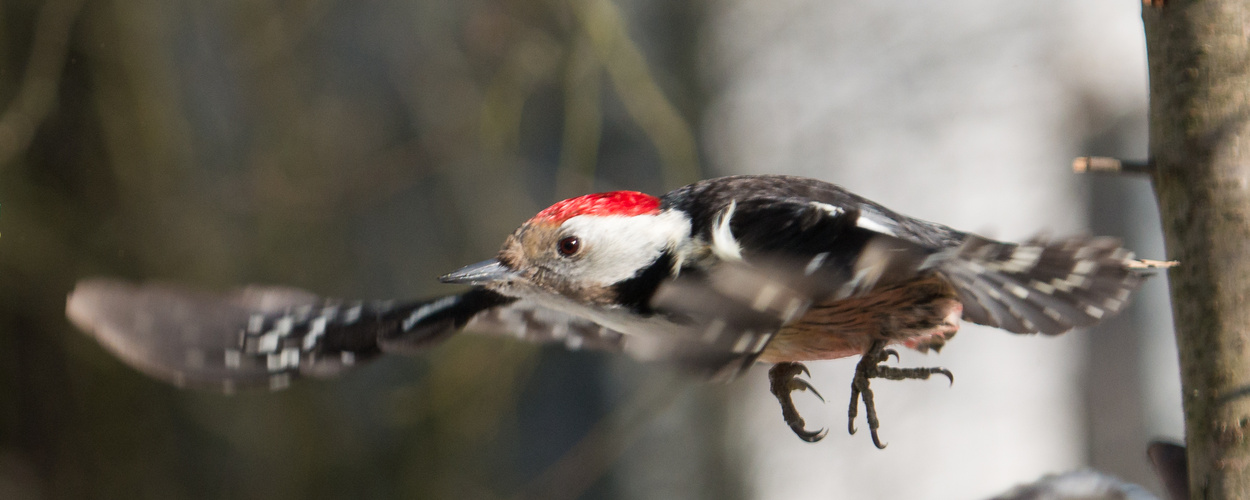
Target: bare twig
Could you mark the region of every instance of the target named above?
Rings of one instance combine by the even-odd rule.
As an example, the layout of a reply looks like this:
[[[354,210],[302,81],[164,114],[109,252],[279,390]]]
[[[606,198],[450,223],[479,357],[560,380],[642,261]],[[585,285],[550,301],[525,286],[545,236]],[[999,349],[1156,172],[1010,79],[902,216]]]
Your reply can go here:
[[[31,53],[18,91],[14,99],[0,116],[0,168],[9,163],[15,155],[27,148],[35,133],[52,109],[59,91],[60,78],[68,55],[70,31],[83,4],[83,0],[48,0],[40,11],[31,46]]]
[[[1074,159],[1072,163],[1072,168],[1075,173],[1129,174],[1149,174],[1151,167],[1149,163],[1141,162],[1133,162],[1107,157],[1086,156]]]
[[[1179,261],[1164,261],[1145,259],[1131,260],[1126,266],[1133,269],[1167,269],[1179,265]]]

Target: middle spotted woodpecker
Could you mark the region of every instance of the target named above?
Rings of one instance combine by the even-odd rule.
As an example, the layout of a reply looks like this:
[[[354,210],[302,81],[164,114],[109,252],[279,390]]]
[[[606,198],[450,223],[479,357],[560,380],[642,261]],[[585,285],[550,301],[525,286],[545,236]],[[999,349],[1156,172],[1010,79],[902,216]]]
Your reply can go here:
[[[562,201],[536,214],[508,237],[497,257],[442,276],[444,282],[472,285],[466,293],[412,302],[329,301],[298,290],[255,286],[223,297],[165,284],[136,285],[101,279],[82,281],[70,296],[67,311],[71,319],[123,359],[150,374],[182,384],[215,386],[228,391],[260,380],[281,388],[296,374],[327,375],[382,353],[418,351],[460,330],[513,335],[526,340],[563,342],[566,346],[619,350],[641,359],[673,362],[716,379],[730,379],[757,363],[773,364],[769,380],[787,423],[802,440],[818,441],[826,432],[807,430],[790,397],[793,390],[816,390],[799,376],[807,371],[800,362],[862,356],[854,374],[848,430],[852,431],[861,398],[874,444],[881,447],[870,379],[901,380],[953,375],[944,368],[900,368],[881,365],[901,346],[922,351],[939,349],[958,331],[961,319],[1014,332],[1056,334],[1092,324],[1121,310],[1147,269],[1172,263],[1137,260],[1114,239],[1086,237],[1007,244],[902,215],[827,182],[791,176],[738,176],[705,180],[656,197],[628,191],[593,194]]]

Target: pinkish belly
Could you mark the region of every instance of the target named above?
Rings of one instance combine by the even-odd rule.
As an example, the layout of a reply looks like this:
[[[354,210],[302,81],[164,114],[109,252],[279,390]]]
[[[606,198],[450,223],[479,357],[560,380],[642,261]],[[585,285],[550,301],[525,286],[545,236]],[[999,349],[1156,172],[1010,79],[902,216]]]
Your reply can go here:
[[[866,296],[818,304],[812,307],[802,318],[782,328],[766,347],[757,361],[768,363],[833,359],[863,354],[875,340],[883,339],[895,344],[922,351],[941,348],[958,330],[963,308],[950,284],[938,276],[928,276],[899,286],[874,292]]]

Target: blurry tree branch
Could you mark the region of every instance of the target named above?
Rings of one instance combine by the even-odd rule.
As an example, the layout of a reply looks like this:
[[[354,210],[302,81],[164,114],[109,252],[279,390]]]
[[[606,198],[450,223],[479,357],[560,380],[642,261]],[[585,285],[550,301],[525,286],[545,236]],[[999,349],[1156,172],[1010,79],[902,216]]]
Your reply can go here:
[[[1250,443],[1245,436],[1250,424],[1250,309],[1245,304],[1250,295],[1250,174],[1250,70],[1250,3],[1245,0],[1169,0],[1163,7],[1145,6],[1144,15],[1150,74],[1150,156],[1169,256],[1183,264],[1170,278],[1181,367],[1191,496],[1200,499],[1250,499]]]
[[[609,0],[571,1],[572,7],[627,110],[655,146],[663,164],[665,185],[671,188],[694,182],[700,178],[699,161],[693,133],[689,125],[664,94],[647,64],[641,51],[629,37],[623,16],[618,7]]]
[[[600,68],[587,36],[574,36],[569,52],[564,84],[565,93],[563,139],[560,160],[557,194],[563,197],[571,197],[591,191],[593,187],[594,169],[596,165],[602,130],[601,89],[602,81]]]
[[[514,154],[520,144],[522,114],[525,102],[541,84],[550,79],[556,73],[559,54],[563,47],[545,33],[533,29],[525,31],[514,43],[497,73],[484,88],[482,108],[482,136],[484,149],[499,154]]]
[[[675,187],[697,181],[701,176],[694,131],[660,86],[640,47],[630,38],[625,17],[612,0],[568,1],[566,7],[577,20],[568,36],[554,37],[536,27],[522,30],[497,74],[484,89],[482,116],[482,132],[485,150],[506,154],[517,150],[523,109],[526,102],[542,84],[557,81],[564,95],[563,135],[560,155],[557,193],[562,196],[581,194],[592,189],[604,119],[601,100],[602,77],[605,72],[626,111],[654,147],[661,164],[665,185]]]
[[[15,97],[0,115],[0,167],[8,163],[28,146],[40,124],[44,121],[53,107],[58,93],[61,74],[66,62],[69,46],[70,31],[83,5],[83,0],[48,0],[40,11],[25,72]]]

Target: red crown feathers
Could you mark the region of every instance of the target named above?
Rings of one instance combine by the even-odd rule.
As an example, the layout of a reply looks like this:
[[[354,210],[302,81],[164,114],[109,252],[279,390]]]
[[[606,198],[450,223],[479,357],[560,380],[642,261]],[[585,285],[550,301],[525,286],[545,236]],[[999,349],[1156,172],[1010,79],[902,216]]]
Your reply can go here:
[[[608,216],[612,215],[631,216],[654,213],[658,212],[660,202],[658,198],[644,193],[632,191],[615,191],[603,193],[591,194],[565,200],[557,203],[541,211],[530,220],[534,222],[561,223],[573,217],[584,215]]]

